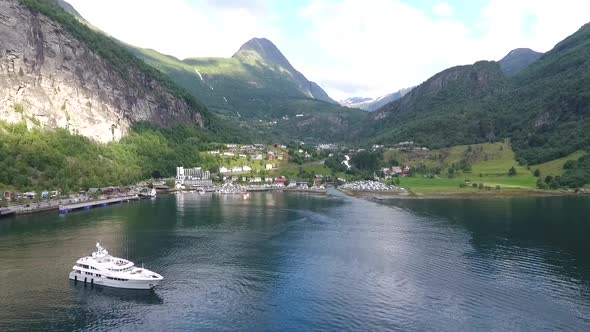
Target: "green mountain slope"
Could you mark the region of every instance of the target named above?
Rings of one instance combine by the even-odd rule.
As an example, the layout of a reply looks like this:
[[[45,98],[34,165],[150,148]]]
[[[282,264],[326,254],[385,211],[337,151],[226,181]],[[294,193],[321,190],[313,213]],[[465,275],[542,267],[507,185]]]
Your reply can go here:
[[[420,144],[436,148],[447,146],[468,144],[482,142],[496,138],[491,121],[486,114],[487,106],[495,92],[505,85],[505,79],[497,62],[482,61],[471,65],[454,67],[446,70],[434,76],[414,89],[404,97],[385,106],[372,114],[367,128],[364,132],[364,137],[372,137],[372,141],[394,143],[411,140]]]
[[[581,149],[590,148],[590,64],[590,25],[585,25],[577,32],[560,43],[529,66],[512,77],[507,77],[502,71],[501,64],[494,62],[479,62],[473,65],[451,68],[436,75],[419,86],[403,98],[387,105],[372,115],[372,119],[363,132],[365,136],[374,136],[374,140],[380,142],[395,142],[413,140],[421,144],[437,147],[497,140],[501,138],[510,138],[519,160],[524,163],[535,164],[562,157]]]
[[[326,103],[335,103],[317,84],[309,81],[291,65],[274,44],[266,39],[254,38],[246,43],[230,58],[190,58],[182,61],[173,57],[161,54],[153,50],[141,49],[128,46],[133,53],[150,65],[157,68],[192,94],[205,102],[208,107],[215,111],[233,116],[260,119],[280,118],[288,114],[283,114],[274,107],[282,100],[292,99],[301,100],[309,100]]]
[[[246,43],[230,58],[190,58],[182,61],[171,56],[161,54],[153,50],[136,48],[127,44],[129,50],[148,64],[156,68],[207,105],[210,110],[214,111],[234,126],[241,126],[261,139],[272,141],[302,140],[319,142],[348,140],[358,129],[358,125],[366,119],[366,114],[359,110],[342,107],[336,103],[316,84],[307,80],[302,74],[295,69],[274,45],[268,40],[255,38]]]

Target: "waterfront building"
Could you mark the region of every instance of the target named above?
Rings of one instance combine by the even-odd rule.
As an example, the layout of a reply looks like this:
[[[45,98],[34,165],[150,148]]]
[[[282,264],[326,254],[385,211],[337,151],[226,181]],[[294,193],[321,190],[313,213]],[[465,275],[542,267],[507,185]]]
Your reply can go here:
[[[212,186],[211,176],[210,172],[201,168],[202,167],[187,168],[181,167],[177,167],[176,178],[175,182],[178,184],[191,187],[208,187]]]

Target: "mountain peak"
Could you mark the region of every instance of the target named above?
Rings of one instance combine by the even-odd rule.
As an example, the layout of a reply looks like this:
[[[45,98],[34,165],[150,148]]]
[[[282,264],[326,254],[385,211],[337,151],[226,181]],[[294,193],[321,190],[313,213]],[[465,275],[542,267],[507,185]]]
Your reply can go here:
[[[518,48],[511,51],[503,58],[499,62],[502,70],[506,76],[511,76],[515,75],[521,71],[526,68],[544,54],[540,53],[528,48]]]
[[[56,4],[60,7],[65,11],[76,18],[80,21],[84,23],[88,23],[71,4],[64,0],[56,0]]]
[[[278,65],[290,70],[293,68],[289,62],[276,46],[269,40],[265,38],[252,38],[240,47],[240,48],[231,58],[258,58],[269,64]]]
[[[262,62],[266,67],[278,67],[282,68],[281,72],[285,71],[289,73],[290,79],[294,80],[299,89],[305,96],[332,103],[335,103],[320,86],[315,83],[308,80],[305,76],[295,69],[277,47],[269,40],[265,38],[253,38],[241,46],[239,50],[232,56],[233,59],[244,60],[253,60]]]

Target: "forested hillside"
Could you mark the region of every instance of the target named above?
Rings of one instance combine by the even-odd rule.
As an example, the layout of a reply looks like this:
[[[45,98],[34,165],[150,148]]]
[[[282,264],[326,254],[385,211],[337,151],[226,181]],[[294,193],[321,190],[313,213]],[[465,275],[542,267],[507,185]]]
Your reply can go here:
[[[419,86],[403,98],[387,105],[373,115],[372,120],[364,133],[376,142],[396,142],[410,140],[432,147],[439,147],[490,141],[507,138],[511,140],[520,163],[536,164],[565,156],[573,152],[590,147],[590,57],[590,25],[585,25],[577,32],[560,43],[529,66],[510,78],[503,74],[497,62],[478,62],[473,65],[451,68],[436,75]]]

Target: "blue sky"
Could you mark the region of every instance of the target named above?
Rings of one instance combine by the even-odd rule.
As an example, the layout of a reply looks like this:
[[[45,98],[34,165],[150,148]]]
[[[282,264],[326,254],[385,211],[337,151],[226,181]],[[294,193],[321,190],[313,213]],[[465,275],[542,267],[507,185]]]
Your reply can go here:
[[[526,47],[545,52],[590,20],[590,0],[487,0],[483,1],[455,0],[442,1],[434,0],[304,0],[300,1],[258,0],[243,1],[229,0],[100,0],[70,0],[71,4],[91,23],[113,36],[136,46],[151,48],[180,58],[208,56],[230,57],[244,42],[253,37],[265,37],[274,42],[296,68],[310,79],[317,82],[335,99],[357,96],[376,97],[402,88],[419,84],[436,73],[451,66],[472,63],[478,60],[498,60],[514,48]]]

